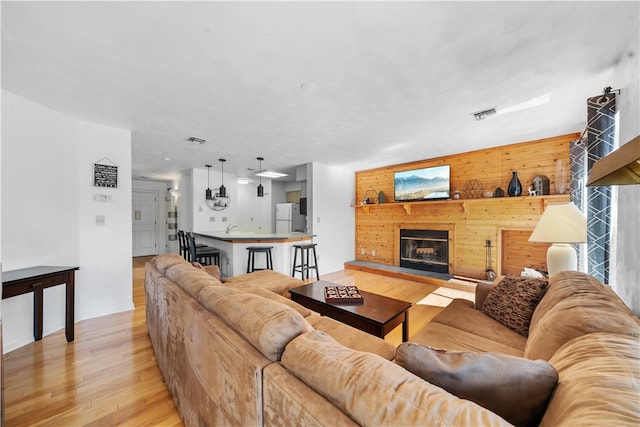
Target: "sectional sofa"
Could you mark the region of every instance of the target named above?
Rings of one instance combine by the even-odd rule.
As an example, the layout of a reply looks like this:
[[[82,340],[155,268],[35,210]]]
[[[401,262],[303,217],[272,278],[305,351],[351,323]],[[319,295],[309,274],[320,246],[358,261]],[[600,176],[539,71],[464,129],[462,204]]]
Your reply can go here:
[[[509,420],[467,398],[461,398],[426,380],[414,355],[423,354],[451,357],[497,355],[488,366],[495,368],[495,360],[537,372],[551,373],[547,378],[554,382],[543,399],[545,408],[534,420],[545,425],[638,425],[640,418],[637,407],[640,376],[638,372],[640,324],[636,318],[605,289],[594,297],[586,291],[580,294],[588,312],[595,305],[603,304],[602,313],[615,311],[619,317],[580,329],[589,315],[581,314],[559,338],[550,331],[557,323],[557,312],[571,299],[570,276],[564,280],[556,293],[552,282],[530,324],[534,331],[528,338],[509,344],[497,340],[498,348],[489,348],[492,336],[482,338],[487,350],[476,344],[470,347],[483,351],[456,353],[434,350],[433,345],[450,350],[467,350],[453,338],[454,333],[464,337],[471,332],[453,322],[452,330],[446,330],[448,317],[460,311],[474,310],[486,317],[481,310],[455,302],[418,334],[419,342],[403,344],[397,349],[385,341],[309,311],[286,298],[288,289],[301,285],[300,281],[272,272],[250,273],[223,283],[204,269],[195,267],[177,255],[167,254],[155,258],[146,265],[145,284],[148,330],[163,376],[186,425],[450,425],[514,425],[514,419]],[[515,349],[505,353],[495,352],[504,346]],[[530,361],[526,355],[549,360]]]

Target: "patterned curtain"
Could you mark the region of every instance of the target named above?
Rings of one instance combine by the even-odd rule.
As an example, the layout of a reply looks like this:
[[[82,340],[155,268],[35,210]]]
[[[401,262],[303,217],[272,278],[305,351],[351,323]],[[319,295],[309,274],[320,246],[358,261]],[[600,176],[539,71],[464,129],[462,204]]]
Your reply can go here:
[[[571,197],[574,204],[584,212],[587,218],[587,252],[579,251],[579,266],[586,266],[587,272],[595,277],[603,283],[609,283],[611,232],[611,187],[585,187],[586,180],[593,164],[598,160],[613,151],[616,145],[616,100],[615,93],[607,93],[587,99],[587,127],[586,138],[571,144],[570,151],[570,175]]]

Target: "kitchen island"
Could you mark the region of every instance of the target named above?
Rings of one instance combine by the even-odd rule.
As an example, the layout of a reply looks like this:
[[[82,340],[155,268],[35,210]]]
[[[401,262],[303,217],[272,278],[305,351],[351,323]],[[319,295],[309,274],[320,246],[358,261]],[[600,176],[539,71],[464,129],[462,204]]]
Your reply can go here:
[[[291,275],[293,259],[293,246],[302,242],[309,243],[315,235],[308,233],[297,232],[287,233],[261,233],[231,230],[228,234],[224,231],[202,231],[193,233],[198,243],[202,243],[220,250],[220,268],[223,277],[235,276],[246,273],[248,256],[247,247],[252,246],[272,246],[273,270],[287,275]],[[256,268],[265,268],[265,261],[263,256],[256,255]]]

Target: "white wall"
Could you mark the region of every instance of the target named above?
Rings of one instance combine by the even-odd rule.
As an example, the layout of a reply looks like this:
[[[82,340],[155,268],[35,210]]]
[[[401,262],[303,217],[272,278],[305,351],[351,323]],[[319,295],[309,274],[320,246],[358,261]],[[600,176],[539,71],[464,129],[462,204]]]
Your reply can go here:
[[[191,203],[192,217],[192,229],[187,231],[218,231],[223,230],[230,225],[235,225],[244,230],[270,233],[272,220],[271,180],[262,180],[265,196],[261,198],[257,198],[257,183],[242,185],[237,184],[237,175],[224,172],[224,184],[230,197],[230,205],[223,211],[214,211],[205,204],[205,191],[207,187],[207,171],[200,169],[192,169],[191,176],[192,199]],[[212,169],[210,173],[210,187],[214,192],[221,184],[221,173]]]
[[[76,272],[76,320],[133,309],[131,289],[131,154],[130,132],[82,122],[3,90],[2,95],[2,242],[3,270],[11,270],[36,265],[78,265],[81,269]],[[33,300],[30,294],[2,300],[4,352],[9,351],[33,341]],[[64,328],[64,285],[45,290],[44,313],[44,336]],[[118,189],[93,188],[92,183],[92,164],[106,156],[118,166]],[[95,194],[110,194],[113,202],[103,203],[94,200]],[[95,215],[105,215],[106,226],[96,226]]]
[[[312,172],[312,209],[309,221],[312,225],[313,233],[317,235],[313,241],[318,244],[316,249],[319,256],[318,260],[320,275],[345,269],[344,262],[354,259],[355,252],[355,213],[351,205],[353,204],[355,179],[354,171],[346,168],[313,163],[311,168]]]
[[[640,232],[638,226],[640,215],[640,185],[623,185],[617,187],[618,193],[618,226],[616,251],[615,282],[611,284],[617,293],[633,311],[640,317],[640,249],[638,245],[640,238]],[[617,96],[617,109],[620,113],[619,120],[620,126],[619,133],[621,146],[640,134],[640,54],[638,42],[640,37],[637,25],[626,52],[633,52],[632,56],[628,55],[622,58],[615,68],[609,84],[615,89],[620,89],[621,93]]]

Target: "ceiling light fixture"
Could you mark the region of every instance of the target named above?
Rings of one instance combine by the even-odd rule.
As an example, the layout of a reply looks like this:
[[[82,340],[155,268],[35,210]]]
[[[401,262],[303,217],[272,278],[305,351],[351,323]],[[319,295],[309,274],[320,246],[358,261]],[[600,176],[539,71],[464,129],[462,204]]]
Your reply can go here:
[[[205,202],[209,208],[213,210],[220,211],[226,209],[229,203],[230,197],[227,193],[226,189],[223,184],[223,176],[224,178],[223,166],[226,159],[218,159],[221,163],[222,167],[222,183],[218,190],[214,193],[210,188],[209,173],[211,165],[205,165],[207,168],[207,178],[208,176],[207,188],[205,192]]]
[[[267,171],[261,171],[255,174],[258,176],[268,178],[278,178],[288,176],[288,174],[269,170],[265,170]]]
[[[257,197],[264,197],[264,188],[261,183],[262,174],[261,163],[264,159],[263,157],[256,157],[259,162],[259,173],[257,174],[260,178],[259,184],[257,188]]]

